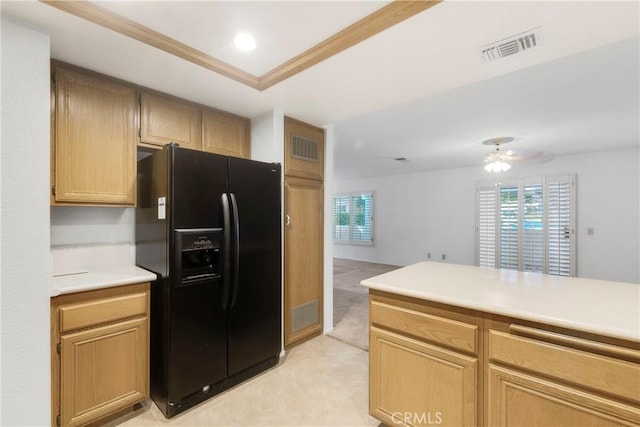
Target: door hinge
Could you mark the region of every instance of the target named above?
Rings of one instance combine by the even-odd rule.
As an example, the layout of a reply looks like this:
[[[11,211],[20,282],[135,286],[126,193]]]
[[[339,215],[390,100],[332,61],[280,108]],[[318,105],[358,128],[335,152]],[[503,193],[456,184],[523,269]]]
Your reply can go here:
[[[59,356],[61,353],[61,343],[57,343],[56,347],[56,351]]]
[[[55,198],[56,194],[56,186],[54,185],[52,185],[52,190],[51,188],[52,194]]]
[[[56,417],[56,426],[60,427],[59,426],[61,425],[61,418],[59,414]]]

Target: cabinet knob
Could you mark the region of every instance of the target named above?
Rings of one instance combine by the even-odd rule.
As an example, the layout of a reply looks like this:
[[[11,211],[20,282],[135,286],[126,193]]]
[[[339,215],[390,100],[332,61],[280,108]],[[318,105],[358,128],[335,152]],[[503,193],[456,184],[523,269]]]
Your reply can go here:
[[[290,226],[291,224],[291,219],[290,215],[286,214],[285,217],[285,222],[286,226]]]

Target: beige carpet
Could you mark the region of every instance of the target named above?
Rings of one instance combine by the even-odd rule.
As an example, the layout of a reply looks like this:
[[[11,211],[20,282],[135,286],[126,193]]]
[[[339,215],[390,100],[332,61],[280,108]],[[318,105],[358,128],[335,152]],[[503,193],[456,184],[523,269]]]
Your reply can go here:
[[[334,309],[334,329],[328,335],[361,349],[368,350],[368,289],[359,284],[361,280],[397,269],[397,266],[334,258],[334,287],[333,291]]]

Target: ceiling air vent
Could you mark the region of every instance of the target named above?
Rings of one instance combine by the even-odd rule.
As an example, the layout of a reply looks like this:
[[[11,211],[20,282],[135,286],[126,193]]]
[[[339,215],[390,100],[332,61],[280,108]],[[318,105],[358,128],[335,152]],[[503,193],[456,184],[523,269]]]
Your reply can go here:
[[[481,48],[482,62],[489,62],[527,50],[540,46],[542,43],[542,28],[539,27],[532,30],[519,34],[485,46]]]

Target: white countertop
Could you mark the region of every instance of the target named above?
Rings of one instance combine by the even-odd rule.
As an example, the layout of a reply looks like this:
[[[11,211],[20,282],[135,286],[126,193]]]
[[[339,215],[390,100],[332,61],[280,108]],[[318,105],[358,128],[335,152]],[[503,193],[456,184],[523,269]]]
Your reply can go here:
[[[54,276],[52,281],[51,296],[53,297],[58,295],[104,288],[124,285],[152,281],[156,279],[155,274],[141,268],[131,265],[117,265],[113,266],[96,268],[83,273]]]
[[[640,284],[563,277],[533,273],[433,262],[422,262],[364,280],[360,284],[373,289],[510,317],[640,342]]]

